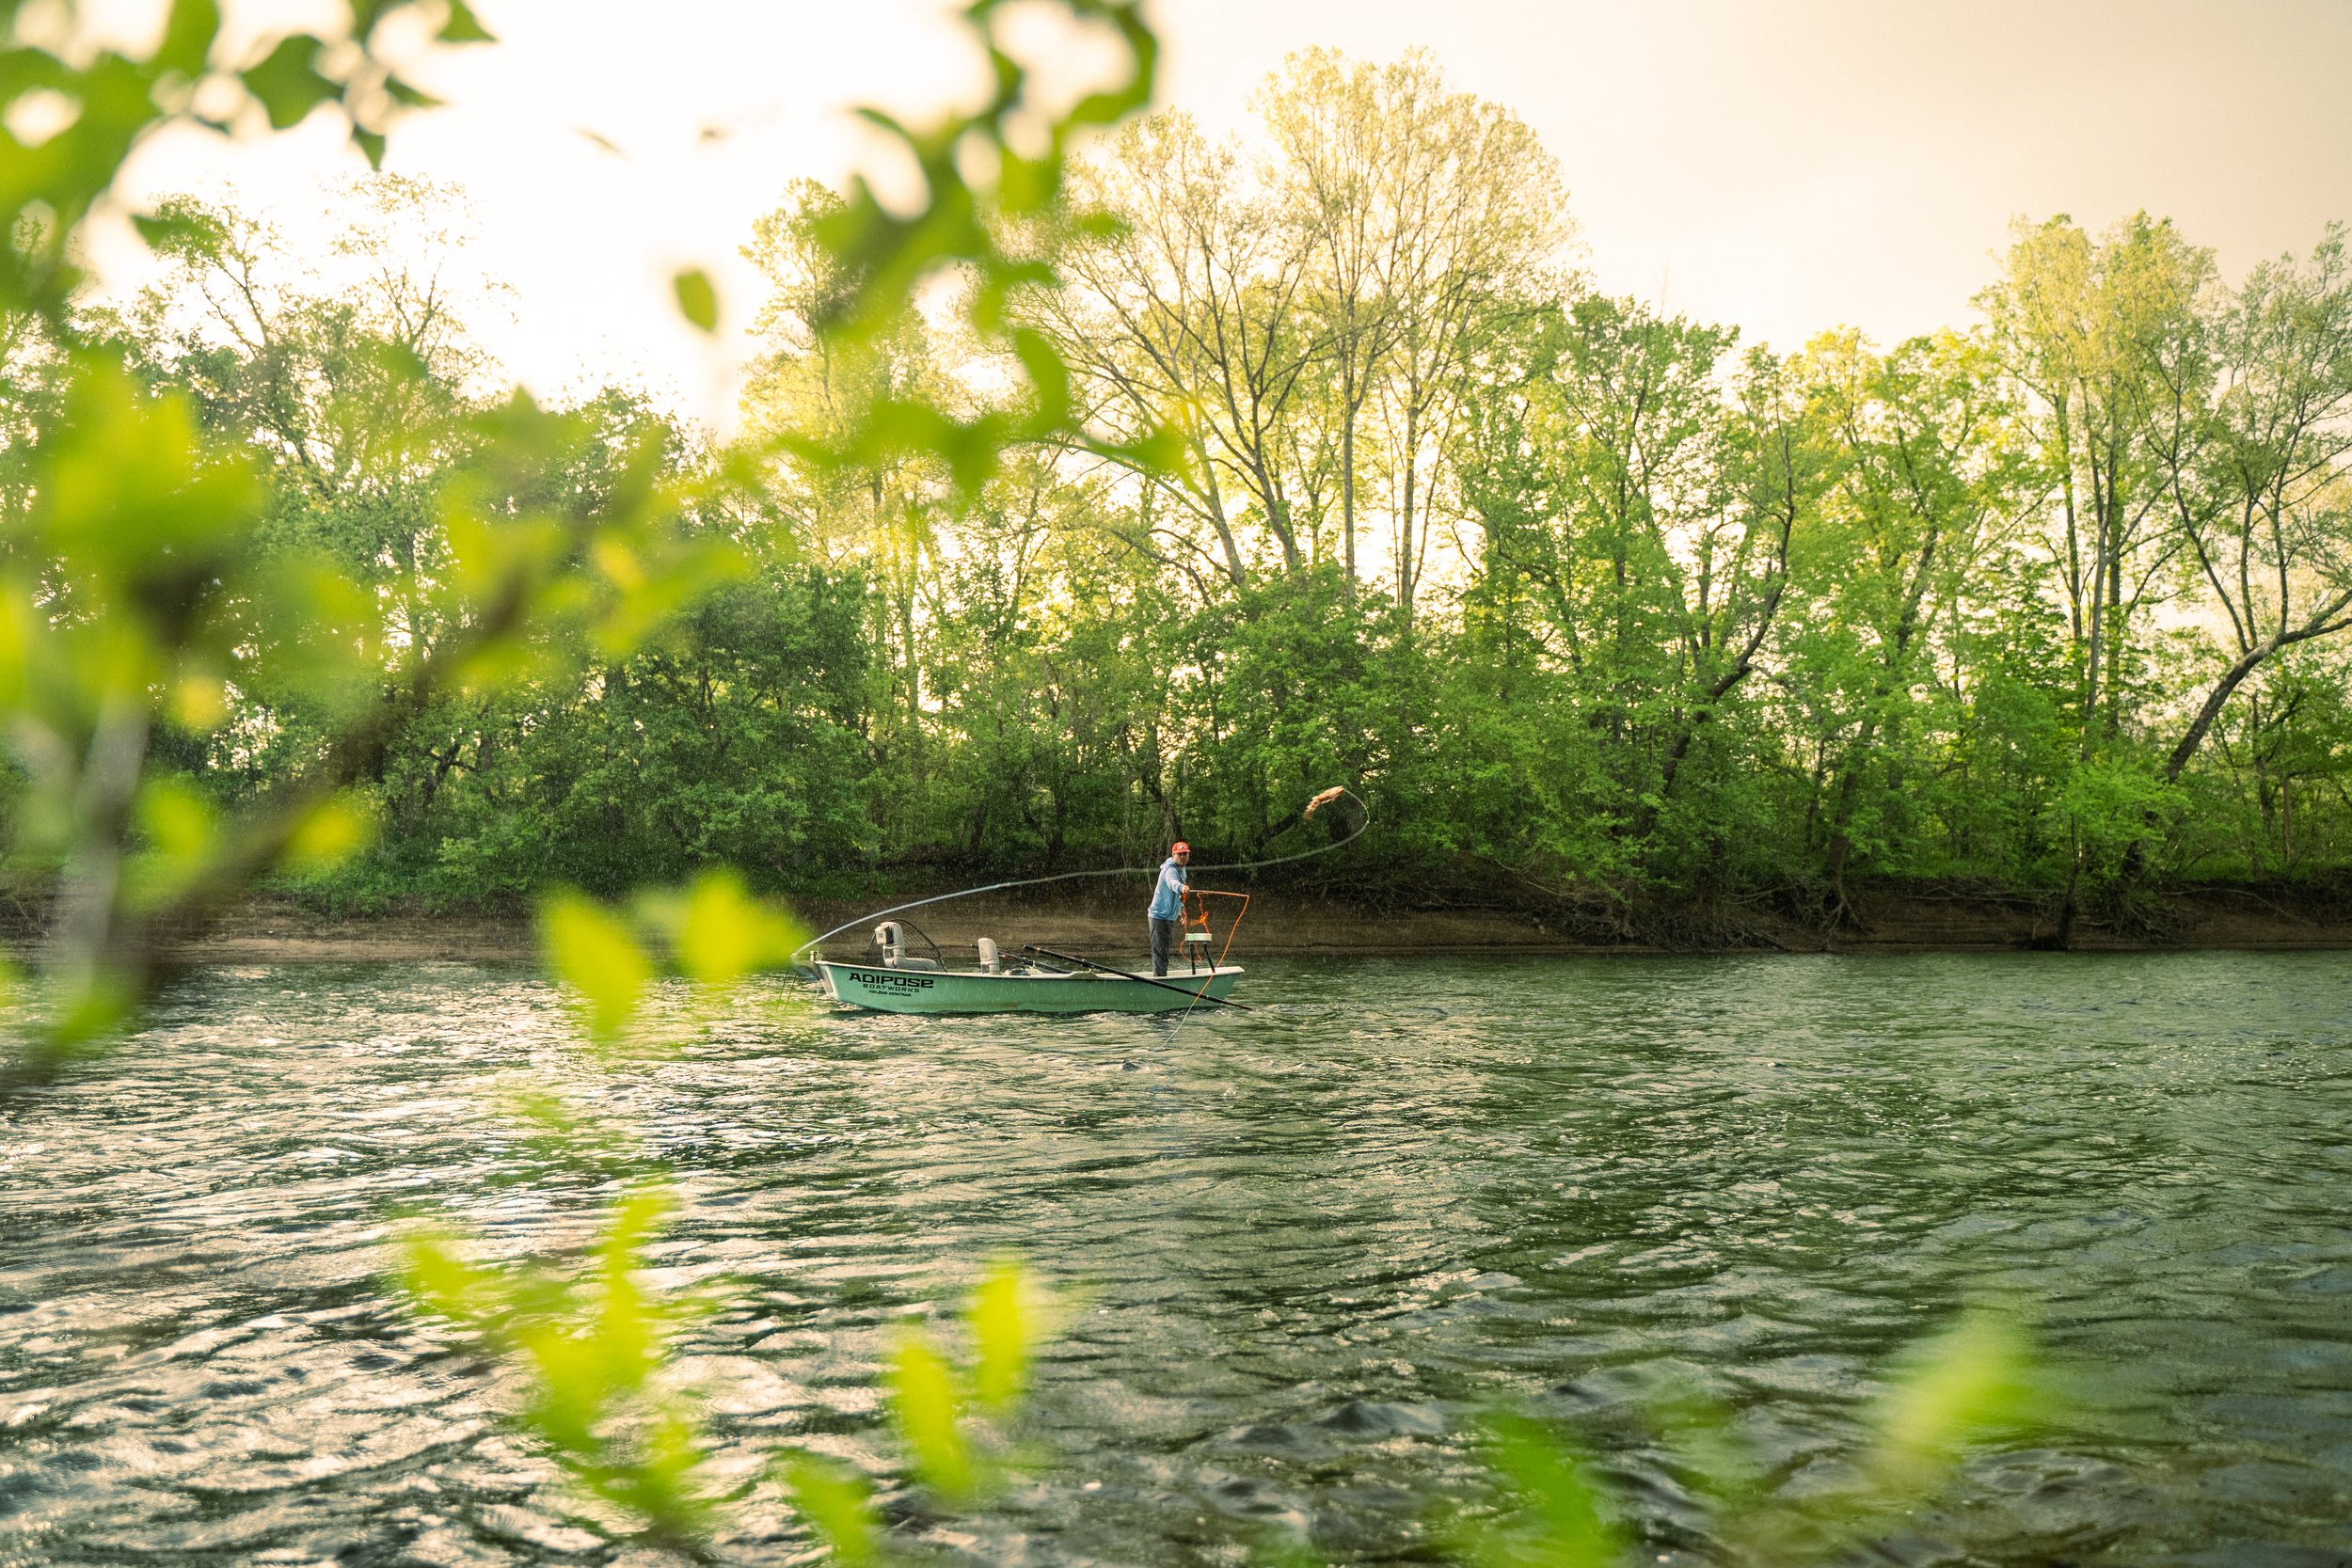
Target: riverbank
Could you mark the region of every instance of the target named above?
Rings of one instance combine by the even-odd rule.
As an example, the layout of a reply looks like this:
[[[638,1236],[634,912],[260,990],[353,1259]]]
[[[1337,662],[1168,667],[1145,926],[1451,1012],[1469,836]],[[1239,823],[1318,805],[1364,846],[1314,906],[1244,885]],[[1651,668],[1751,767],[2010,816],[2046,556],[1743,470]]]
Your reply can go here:
[[[1569,905],[1548,911],[1485,909],[1375,909],[1329,898],[1264,892],[1254,896],[1235,952],[1266,956],[1381,956],[1407,954],[1804,952],[1842,954],[2018,951],[2051,946],[2057,934],[2057,898],[1975,889],[1910,885],[1858,888],[1846,921],[1833,925],[1796,900],[1757,897],[1706,909],[1639,911]],[[170,960],[192,963],[521,961],[536,955],[532,925],[525,915],[399,913],[340,917],[286,898],[262,898],[211,929],[167,942]],[[2352,888],[2308,885],[2205,885],[2144,895],[2126,911],[2090,910],[2078,916],[2070,946],[2074,951],[2352,949]],[[989,895],[913,911],[910,917],[945,949],[966,949],[982,934],[1013,950],[1026,942],[1108,956],[1142,949],[1142,921],[1122,890],[1050,896]],[[866,950],[866,915],[885,898],[866,902],[806,901],[798,910],[811,930],[857,922],[825,948],[830,956],[851,958]],[[36,944],[39,933],[21,920],[0,937],[21,950]]]

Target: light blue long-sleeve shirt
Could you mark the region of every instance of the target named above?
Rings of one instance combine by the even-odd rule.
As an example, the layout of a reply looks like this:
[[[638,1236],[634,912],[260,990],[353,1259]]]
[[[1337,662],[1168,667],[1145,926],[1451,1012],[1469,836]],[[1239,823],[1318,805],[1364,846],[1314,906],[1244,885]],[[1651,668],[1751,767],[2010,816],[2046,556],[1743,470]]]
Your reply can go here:
[[[1186,885],[1186,869],[1171,856],[1162,865],[1152,899],[1148,911],[1150,919],[1175,921],[1180,917],[1183,891]]]

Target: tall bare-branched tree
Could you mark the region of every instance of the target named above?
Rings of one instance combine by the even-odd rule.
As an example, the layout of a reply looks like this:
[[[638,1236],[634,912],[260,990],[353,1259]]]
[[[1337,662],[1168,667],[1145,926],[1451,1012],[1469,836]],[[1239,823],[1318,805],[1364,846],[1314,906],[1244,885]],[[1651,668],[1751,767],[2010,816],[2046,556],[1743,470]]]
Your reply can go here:
[[[2165,422],[2158,450],[2164,484],[2195,588],[2205,591],[2227,631],[2230,663],[2201,697],[2165,762],[2166,779],[2177,781],[2236,689],[2284,648],[2352,629],[2352,267],[2342,229],[2334,227],[2306,262],[2287,259],[2261,263],[2203,326],[2197,348],[2164,361],[2184,416]]]
[[[1145,475],[1184,518],[1210,531],[1222,575],[1236,590],[1249,583],[1254,564],[1244,537],[1253,524],[1275,545],[1282,570],[1296,570],[1307,559],[1295,500],[1300,484],[1289,463],[1311,371],[1327,348],[1324,335],[1304,307],[1311,260],[1302,232],[1249,176],[1234,148],[1211,142],[1189,117],[1165,112],[1122,132],[1079,176],[1083,202],[1120,215],[1124,232],[1073,241],[1059,260],[1067,286],[1041,295],[1038,308],[1097,417],[1119,431],[1169,423],[1182,433],[1192,460],[1181,475]]]

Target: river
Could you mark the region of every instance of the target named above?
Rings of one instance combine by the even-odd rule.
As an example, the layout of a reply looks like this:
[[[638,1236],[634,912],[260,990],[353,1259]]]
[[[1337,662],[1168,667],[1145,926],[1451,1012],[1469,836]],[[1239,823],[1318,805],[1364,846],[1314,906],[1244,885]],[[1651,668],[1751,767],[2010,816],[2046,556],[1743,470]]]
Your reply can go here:
[[[1771,1487],[1799,1495],[1834,1473],[1899,1349],[1988,1300],[2031,1319],[2048,1392],[2041,1420],[1971,1457],[1946,1496],[1872,1550],[1899,1562],[2341,1566],[2352,1554],[2352,956],[2212,955],[1266,961],[1236,991],[1262,1010],[1166,1018],[913,1020],[810,1010],[779,984],[713,1020],[667,1002],[668,1054],[604,1064],[573,1044],[561,1002],[527,969],[469,966],[214,969],[192,974],[117,1057],[6,1106],[0,1154],[0,1562],[508,1564],[648,1560],[581,1528],[545,1464],[499,1420],[515,1386],[387,1292],[387,1242],[423,1212],[507,1255],[579,1237],[618,1180],[532,1138],[506,1106],[518,1085],[560,1091],[630,1161],[665,1164],[681,1211],[653,1252],[662,1284],[721,1293],[683,1344],[734,1474],[790,1442],[873,1461],[885,1453],[871,1375],[891,1322],[955,1299],[992,1258],[1016,1253],[1061,1287],[1070,1304],[1032,1409],[1047,1468],[978,1521],[906,1519],[908,1537],[997,1562],[1232,1563],[1268,1528],[1302,1530],[1334,1561],[1427,1560],[1430,1499],[1479,1488],[1467,1435],[1482,1410],[1510,1405],[1562,1423],[1608,1475],[1649,1562],[1707,1562],[1712,1527],[1645,1413],[1673,1387],[1719,1401]],[[804,1560],[771,1483],[755,1484],[721,1555],[732,1562]]]

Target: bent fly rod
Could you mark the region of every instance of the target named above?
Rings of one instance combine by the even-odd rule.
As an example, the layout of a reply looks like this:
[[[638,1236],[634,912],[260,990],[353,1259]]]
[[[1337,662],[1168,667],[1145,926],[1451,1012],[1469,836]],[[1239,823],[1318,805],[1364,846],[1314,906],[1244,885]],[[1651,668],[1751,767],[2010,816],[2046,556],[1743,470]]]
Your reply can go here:
[[[910,901],[864,914],[820,933],[793,951],[790,961],[797,966],[826,941],[864,924],[924,907],[989,893],[1032,887],[1079,879],[1156,874],[1156,866],[1076,871],[1033,878],[1004,880]],[[1351,789],[1343,785],[1325,789],[1307,802],[1300,815],[1301,824],[1311,818],[1319,809],[1343,798],[1353,800],[1363,812],[1362,821],[1344,838],[1297,853],[1257,860],[1190,867],[1193,872],[1263,869],[1327,854],[1346,847],[1366,832],[1373,819],[1368,804]]]

